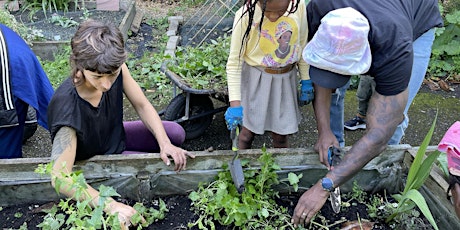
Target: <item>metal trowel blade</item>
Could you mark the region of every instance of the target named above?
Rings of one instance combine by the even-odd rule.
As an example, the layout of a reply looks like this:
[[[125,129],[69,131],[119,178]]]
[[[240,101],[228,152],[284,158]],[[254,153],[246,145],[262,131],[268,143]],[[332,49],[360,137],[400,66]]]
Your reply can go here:
[[[242,167],[241,163],[239,159],[236,159],[230,162],[229,161],[229,166],[231,174],[234,184],[236,187],[238,192],[241,193],[244,191],[244,176]]]
[[[341,204],[341,200],[340,189],[338,186],[330,195],[331,202],[332,208],[335,213],[339,213],[340,212]]]

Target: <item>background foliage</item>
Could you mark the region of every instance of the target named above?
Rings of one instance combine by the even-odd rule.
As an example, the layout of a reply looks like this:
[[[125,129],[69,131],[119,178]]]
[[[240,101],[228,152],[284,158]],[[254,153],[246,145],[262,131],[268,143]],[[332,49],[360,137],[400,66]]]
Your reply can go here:
[[[172,58],[168,63],[168,68],[173,72],[177,74],[189,84],[191,88],[198,89],[214,89],[221,92],[226,92],[226,66],[227,58],[230,48],[230,36],[223,36],[197,47],[188,46],[184,47],[179,47],[175,53],[176,57]]]
[[[30,29],[23,24],[17,21],[15,17],[6,9],[4,8],[0,8],[0,23],[6,25],[20,35],[26,42],[28,44],[32,47],[32,42],[36,37],[40,37],[40,35],[39,31],[30,30]]]
[[[24,10],[29,10],[32,12],[39,11],[37,10],[41,9],[46,17],[47,13],[47,12],[51,12],[55,11],[62,10],[67,13],[69,9],[69,2],[73,2],[75,6],[78,6],[79,1],[80,2],[84,5],[85,0],[24,0],[23,2],[22,0],[22,5],[21,10],[26,11]]]
[[[428,75],[433,78],[440,77],[446,78],[446,80],[451,80],[456,82],[460,82],[460,8],[459,10],[460,0],[451,0],[449,1],[445,1],[440,4],[440,9],[442,12],[444,20],[444,28],[437,29],[436,36],[432,49],[432,54],[428,71]]]

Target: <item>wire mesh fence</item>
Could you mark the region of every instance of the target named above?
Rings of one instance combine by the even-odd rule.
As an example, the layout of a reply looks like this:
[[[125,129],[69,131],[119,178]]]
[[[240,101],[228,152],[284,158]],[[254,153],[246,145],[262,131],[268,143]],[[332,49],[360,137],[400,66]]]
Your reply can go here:
[[[243,2],[243,0],[208,0],[201,5],[199,9],[182,24],[180,28],[181,44],[179,45],[186,46],[190,45],[193,46],[199,46],[206,42],[208,42],[212,39],[215,39],[227,33],[231,33],[233,21],[236,12]]]

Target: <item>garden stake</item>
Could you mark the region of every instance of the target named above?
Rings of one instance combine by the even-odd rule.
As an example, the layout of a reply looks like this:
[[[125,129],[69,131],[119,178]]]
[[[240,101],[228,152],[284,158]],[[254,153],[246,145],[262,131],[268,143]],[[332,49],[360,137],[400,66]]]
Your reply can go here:
[[[237,142],[238,144],[239,129],[237,126],[236,128],[231,130],[230,136],[232,141],[232,150],[234,153],[234,155],[231,162],[229,162],[229,166],[231,174],[232,179],[237,190],[240,194],[244,191],[244,176],[242,167],[240,159],[236,159],[238,155],[238,147]]]
[[[334,146],[330,146],[328,150],[328,160],[330,167],[335,166],[341,162],[341,158],[343,154],[341,149]],[[332,208],[335,213],[339,213],[340,211],[341,203],[340,188],[336,187],[332,193],[331,191],[330,198]]]

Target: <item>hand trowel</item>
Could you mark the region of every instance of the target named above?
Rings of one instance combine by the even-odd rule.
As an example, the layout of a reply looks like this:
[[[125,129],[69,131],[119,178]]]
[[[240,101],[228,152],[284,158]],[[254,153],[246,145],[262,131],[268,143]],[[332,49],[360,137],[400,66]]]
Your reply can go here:
[[[241,162],[238,158],[237,160],[238,154],[238,143],[239,129],[237,126],[236,128],[231,130],[230,136],[232,141],[232,150],[234,153],[234,155],[232,159],[229,163],[229,167],[232,179],[237,190],[240,194],[244,191],[245,187],[244,186],[244,176],[242,167]]]
[[[343,155],[343,151],[339,148],[334,147],[336,146],[331,146],[328,150],[328,160],[330,167],[338,165],[341,161]],[[337,187],[331,192],[330,197],[331,205],[335,213],[340,213],[341,201],[340,189],[341,188]]]

